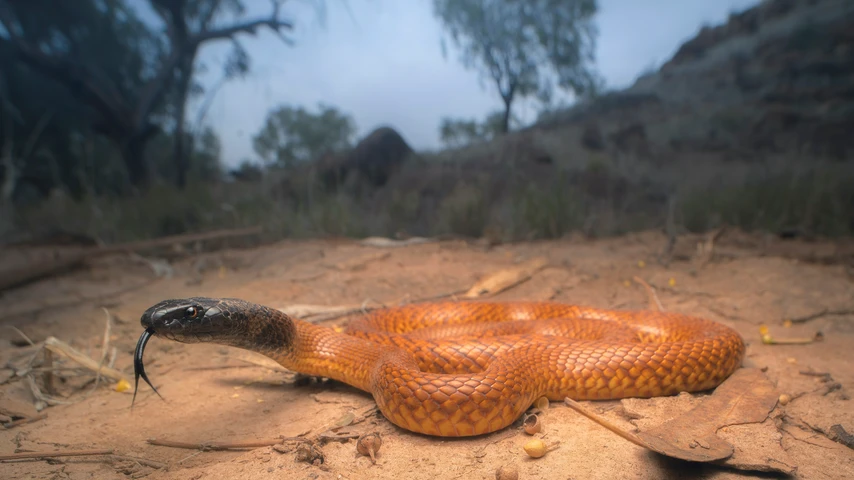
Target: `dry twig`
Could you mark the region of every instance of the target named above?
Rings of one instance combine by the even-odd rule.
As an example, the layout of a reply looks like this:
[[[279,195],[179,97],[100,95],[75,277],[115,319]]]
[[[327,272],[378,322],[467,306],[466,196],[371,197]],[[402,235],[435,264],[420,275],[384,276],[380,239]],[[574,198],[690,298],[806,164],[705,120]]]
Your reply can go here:
[[[657,311],[663,311],[664,309],[653,287],[641,278],[634,276],[633,280],[644,287],[647,291],[649,299],[649,309]]]
[[[127,376],[123,372],[101,365],[90,357],[75,349],[68,344],[50,335],[44,342],[46,348],[56,354],[73,361],[83,366],[92,371],[116,381],[127,380]]]
[[[22,452],[11,454],[0,455],[0,461],[18,460],[25,459],[41,459],[61,457],[82,456],[113,455],[114,450],[110,449],[103,449],[101,450],[75,450],[48,452]]]
[[[791,318],[789,319],[793,324],[798,323],[803,323],[826,316],[854,315],[854,309],[836,309],[834,310],[826,308],[820,311],[810,314],[804,316]]]
[[[249,449],[277,445],[289,441],[295,441],[300,442],[309,441],[308,439],[300,437],[282,437],[277,439],[262,440],[242,442],[220,442],[212,441],[197,443],[155,439],[148,439],[147,443],[153,445],[176,448],[190,449],[204,451],[215,451],[241,449]]]
[[[39,420],[47,418],[47,413],[40,413],[42,414],[35,415],[31,417],[20,418],[20,419],[2,424],[5,429],[10,429],[19,426],[31,423]]]

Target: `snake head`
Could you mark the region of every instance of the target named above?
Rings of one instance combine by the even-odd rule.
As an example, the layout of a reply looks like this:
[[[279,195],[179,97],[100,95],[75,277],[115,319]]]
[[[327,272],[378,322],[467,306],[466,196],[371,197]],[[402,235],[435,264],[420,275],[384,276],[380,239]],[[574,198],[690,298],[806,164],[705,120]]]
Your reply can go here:
[[[238,299],[228,298],[189,297],[191,298],[164,300],[148,308],[141,316],[141,324],[145,329],[138,342],[134,355],[134,367],[137,385],[140,377],[156,391],[146,376],[143,363],[143,352],[152,335],[183,343],[214,343],[242,348],[265,354],[286,352],[292,348],[296,334],[293,322],[287,315],[268,307]]]
[[[141,324],[145,329],[138,341],[134,354],[135,389],[132,405],[135,401],[140,377],[160,396],[157,390],[149,380],[144,370],[143,356],[145,347],[152,336],[157,335],[173,340],[188,343],[192,343],[212,340],[217,332],[225,331],[223,320],[222,311],[218,306],[219,300],[199,297],[184,299],[171,299],[160,302],[146,310],[141,317]]]
[[[171,299],[162,301],[148,308],[141,316],[141,325],[154,334],[172,340],[187,343],[214,341],[217,336],[227,331],[230,315],[229,311],[220,308],[220,300],[202,297],[192,297],[183,299]]]

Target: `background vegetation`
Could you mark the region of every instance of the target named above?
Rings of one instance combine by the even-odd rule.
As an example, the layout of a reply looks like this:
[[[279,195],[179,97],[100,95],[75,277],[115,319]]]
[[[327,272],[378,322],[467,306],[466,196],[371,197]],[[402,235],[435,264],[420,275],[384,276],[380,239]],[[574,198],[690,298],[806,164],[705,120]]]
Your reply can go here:
[[[444,118],[438,127],[446,151],[410,153],[381,185],[354,174],[329,182],[330,166],[357,147],[353,117],[331,105],[277,105],[270,110],[263,128],[251,136],[258,161],[245,160],[236,168],[226,169],[217,134],[205,122],[207,107],[221,84],[251,75],[251,58],[240,39],[262,28],[281,35],[283,56],[292,45],[287,35],[293,24],[280,18],[280,3],[272,2],[269,16],[248,20],[241,0],[149,0],[160,24],[144,23],[126,0],[27,1],[0,0],[0,155],[2,163],[0,239],[26,239],[61,231],[85,234],[107,243],[209,229],[264,224],[268,238],[327,235],[432,235],[450,233],[507,240],[558,237],[575,232],[591,235],[610,235],[643,228],[672,228],[700,231],[727,224],[779,233],[794,230],[822,235],[850,235],[854,229],[854,181],[848,149],[837,155],[807,149],[817,144],[814,136],[793,148],[743,151],[743,136],[766,118],[735,108],[714,110],[697,103],[694,110],[648,124],[641,118],[608,117],[610,109],[632,109],[647,96],[604,91],[594,63],[596,1],[592,0],[514,2],[503,0],[434,0],[434,11],[448,38],[438,40],[499,93],[500,109],[482,119]],[[198,60],[200,50],[215,42],[228,42],[232,48],[219,82],[206,91],[196,80],[207,67]],[[520,98],[538,98],[543,115],[534,126],[520,126],[513,116],[513,104]],[[786,40],[788,50],[825,49],[820,39],[798,30]],[[558,109],[551,103],[556,92],[568,93],[581,102],[575,109]],[[762,79],[745,67],[734,81],[748,84]],[[201,105],[195,118],[187,118],[190,104]],[[638,83],[659,81],[651,70]],[[678,98],[679,90],[667,87],[668,97]]]

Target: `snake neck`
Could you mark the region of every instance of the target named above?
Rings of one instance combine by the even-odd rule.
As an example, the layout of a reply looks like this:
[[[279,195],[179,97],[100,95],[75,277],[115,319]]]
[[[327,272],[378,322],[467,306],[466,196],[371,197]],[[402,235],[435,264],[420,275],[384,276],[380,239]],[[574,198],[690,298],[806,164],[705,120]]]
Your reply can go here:
[[[287,318],[288,322],[293,326],[293,340],[289,345],[263,351],[257,348],[252,349],[273,359],[287,369],[307,375],[324,377],[336,380],[367,392],[371,391],[371,373],[383,355],[388,355],[387,351],[379,348],[372,342],[334,331],[330,328],[316,325],[296,319]]]

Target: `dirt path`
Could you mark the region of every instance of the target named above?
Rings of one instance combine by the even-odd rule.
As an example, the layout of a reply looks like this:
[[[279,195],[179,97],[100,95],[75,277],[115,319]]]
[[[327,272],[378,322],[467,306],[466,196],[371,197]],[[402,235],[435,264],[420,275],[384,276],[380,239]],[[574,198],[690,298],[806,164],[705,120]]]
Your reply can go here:
[[[140,332],[139,315],[145,308],[164,298],[197,295],[239,297],[276,307],[298,304],[389,304],[466,289],[481,276],[535,256],[545,256],[550,264],[528,281],[498,295],[496,299],[553,300],[611,308],[648,308],[646,292],[632,279],[635,275],[655,286],[664,309],[708,317],[736,328],[749,344],[746,365],[765,368],[768,377],[793,400],[772,413],[779,432],[766,440],[783,446],[773,460],[797,468],[797,479],[854,478],[854,451],[827,438],[833,424],[854,433],[854,403],[847,398],[854,387],[854,314],[829,314],[785,327],[782,321],[821,312],[854,309],[854,281],[844,265],[824,265],[765,255],[741,242],[721,240],[714,260],[704,265],[678,255],[667,268],[655,261],[666,239],[655,232],[597,241],[571,240],[486,247],[455,241],[391,249],[368,248],[351,241],[286,242],[253,250],[206,254],[174,264],[171,277],[153,280],[149,265],[123,257],[105,258],[89,269],[13,291],[0,298],[8,307],[0,320],[0,357],[5,365],[24,351],[14,325],[37,343],[52,335],[98,358],[104,325],[104,304],[115,317],[111,343],[118,347],[115,367],[131,373],[131,354]],[[190,442],[241,442],[316,432],[344,417],[348,412],[369,410],[374,400],[367,394],[337,383],[301,385],[292,373],[245,363],[239,350],[209,345],[184,345],[153,339],[147,353],[147,372],[166,400],[162,401],[146,386],[141,388],[135,409],[130,409],[131,392],[118,393],[103,384],[95,390],[75,376],[56,384],[60,394],[75,392],[71,404],[48,407],[46,419],[0,432],[0,452],[114,448],[118,453],[168,464],[162,471],[128,460],[106,462],[100,456],[0,463],[2,478],[70,478],[229,479],[270,478],[323,479],[401,478],[412,479],[494,478],[497,467],[515,464],[522,478],[672,478],[690,476],[709,478],[764,478],[768,475],[669,460],[632,445],[563,405],[552,405],[544,416],[546,440],[561,440],[561,447],[540,459],[528,459],[521,447],[530,438],[514,427],[482,438],[455,440],[429,438],[398,429],[377,414],[351,427],[356,432],[380,432],[384,440],[376,466],[355,452],[355,441],[326,443],[322,467],[297,461],[293,448],[263,447],[245,451],[198,451],[151,445],[145,441],[152,438]],[[686,396],[637,402],[582,402],[590,408],[629,428],[652,418],[665,419],[692,399]],[[32,409],[33,399],[26,382],[5,373],[0,390],[0,408]],[[821,330],[823,341],[806,345],[764,345],[760,340],[759,326],[766,323],[776,337],[810,337]],[[687,239],[676,251],[691,252],[695,244]],[[804,248],[833,249],[828,245],[805,244]],[[826,373],[833,378],[801,374],[807,371]],[[98,303],[80,299],[100,295]]]

